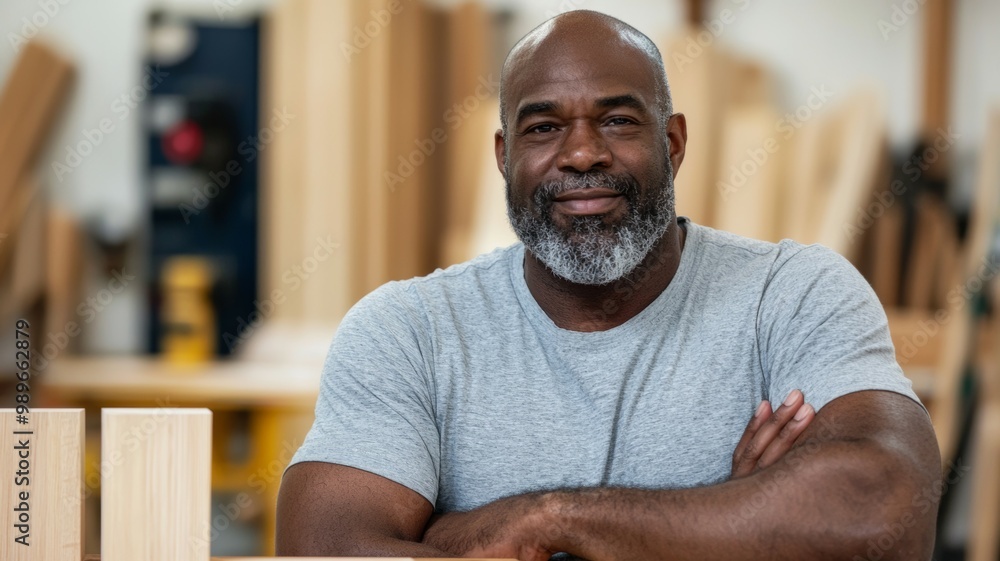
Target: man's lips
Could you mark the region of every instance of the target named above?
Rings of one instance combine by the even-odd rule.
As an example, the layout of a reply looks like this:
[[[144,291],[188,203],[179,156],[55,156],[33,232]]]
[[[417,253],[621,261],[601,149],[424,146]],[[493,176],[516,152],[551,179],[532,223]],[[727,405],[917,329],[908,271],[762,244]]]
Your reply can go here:
[[[616,208],[624,197],[617,191],[601,188],[588,188],[568,191],[561,193],[553,198],[554,205],[561,212],[572,215],[592,215],[608,213]]]

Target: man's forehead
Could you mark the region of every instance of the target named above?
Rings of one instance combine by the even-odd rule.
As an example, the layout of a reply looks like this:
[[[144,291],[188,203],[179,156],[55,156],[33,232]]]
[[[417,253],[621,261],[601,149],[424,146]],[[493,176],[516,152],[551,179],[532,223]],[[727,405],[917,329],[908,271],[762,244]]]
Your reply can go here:
[[[595,101],[601,98],[631,95],[649,107],[655,98],[655,77],[648,67],[634,57],[627,57],[617,61],[606,58],[591,62],[571,56],[546,57],[537,64],[527,64],[508,77],[507,91],[512,108],[543,101],[569,101],[574,100]]]

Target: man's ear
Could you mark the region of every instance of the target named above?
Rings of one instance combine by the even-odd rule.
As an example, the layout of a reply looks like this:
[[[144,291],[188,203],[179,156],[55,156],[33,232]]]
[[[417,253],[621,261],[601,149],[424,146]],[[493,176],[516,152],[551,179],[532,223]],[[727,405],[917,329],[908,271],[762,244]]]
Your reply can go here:
[[[684,159],[687,139],[686,116],[681,113],[674,113],[668,120],[666,126],[666,135],[669,142],[669,155],[675,178]]]
[[[502,129],[497,129],[495,133],[495,154],[498,169],[503,177],[505,173],[504,161],[505,147],[505,141]]]

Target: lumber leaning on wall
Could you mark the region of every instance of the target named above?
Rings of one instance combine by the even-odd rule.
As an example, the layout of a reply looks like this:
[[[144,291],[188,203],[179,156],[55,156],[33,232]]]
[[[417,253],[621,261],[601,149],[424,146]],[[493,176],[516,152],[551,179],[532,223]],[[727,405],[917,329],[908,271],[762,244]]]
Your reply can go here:
[[[46,135],[68,91],[73,73],[72,64],[52,49],[34,40],[26,44],[0,95],[0,209],[7,205],[12,193],[35,159]]]

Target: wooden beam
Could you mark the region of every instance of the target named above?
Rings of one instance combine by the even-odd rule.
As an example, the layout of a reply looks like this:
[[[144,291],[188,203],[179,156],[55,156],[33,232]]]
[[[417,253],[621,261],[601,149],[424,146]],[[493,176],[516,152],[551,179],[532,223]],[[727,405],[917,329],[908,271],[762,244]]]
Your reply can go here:
[[[204,409],[154,408],[146,409],[106,409],[102,409],[101,529],[101,547],[103,561],[209,561],[211,451],[211,411]]]
[[[946,129],[949,123],[952,68],[954,4],[951,0],[927,0],[924,9],[924,36],[923,119],[922,134],[925,141],[929,141],[937,135],[939,129]],[[948,169],[947,154],[943,154],[931,167],[929,174],[935,178],[945,178]]]
[[[687,21],[692,26],[701,26],[704,19],[704,0],[687,0]]]
[[[7,204],[11,194],[27,169],[33,164],[57,112],[65,100],[73,73],[72,64],[52,49],[38,42],[30,42],[25,47],[0,98],[0,183],[0,208]]]
[[[4,452],[4,460],[0,467],[0,496],[4,505],[0,512],[0,522],[5,538],[0,546],[0,559],[7,561],[78,561],[82,554],[82,535],[84,452],[84,409],[33,409],[27,414],[28,424],[18,424],[15,409],[1,409],[0,414],[0,443]],[[14,541],[23,536],[23,543]]]

